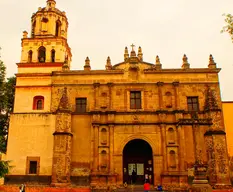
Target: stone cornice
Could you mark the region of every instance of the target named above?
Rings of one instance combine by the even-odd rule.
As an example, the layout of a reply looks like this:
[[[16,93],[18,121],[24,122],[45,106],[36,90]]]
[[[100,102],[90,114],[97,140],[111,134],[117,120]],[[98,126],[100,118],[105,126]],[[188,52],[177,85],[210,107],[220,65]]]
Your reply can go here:
[[[30,85],[18,85],[20,86],[15,86],[15,88],[38,88],[38,87],[42,88],[45,87],[43,88],[48,87],[53,87],[50,85],[32,85],[34,86]]]
[[[46,76],[50,76],[53,74],[49,73],[19,73],[14,75],[16,75],[16,77],[31,77]]]
[[[178,123],[178,125],[212,125],[212,120],[210,119],[180,119]]]
[[[186,70],[182,69],[162,69],[158,70],[151,68],[153,69],[145,69],[144,72],[146,74],[161,73],[159,74],[164,73],[219,73],[221,69],[219,68],[214,69],[204,68],[196,68],[184,69]]]
[[[205,131],[207,132],[203,135],[206,136],[219,135],[226,135],[225,131],[221,130],[208,130],[210,131]]]
[[[124,71],[122,70],[93,70],[89,71],[79,70],[72,70],[70,71],[64,72],[60,72],[58,71],[52,72],[52,75],[55,76],[62,76],[77,75],[99,75],[104,74],[102,75],[111,74],[124,74]]]
[[[42,63],[37,62],[33,63],[17,63],[18,68],[30,68],[30,67],[32,68],[37,67],[35,68],[42,67],[62,67],[64,63],[65,62],[55,62],[57,63],[48,62]]]

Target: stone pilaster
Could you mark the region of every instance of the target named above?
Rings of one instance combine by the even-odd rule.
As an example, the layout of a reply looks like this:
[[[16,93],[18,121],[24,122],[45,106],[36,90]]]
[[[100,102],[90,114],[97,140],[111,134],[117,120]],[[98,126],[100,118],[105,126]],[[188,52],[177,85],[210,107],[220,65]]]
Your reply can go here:
[[[195,162],[196,160],[199,164],[200,162],[203,163],[204,161],[204,155],[205,151],[202,149],[204,149],[203,144],[204,146],[204,141],[203,143],[204,138],[202,134],[200,125],[194,123],[192,127],[193,131],[194,146]]]
[[[94,171],[97,172],[99,171],[99,147],[98,149],[99,145],[99,126],[97,125],[93,125],[94,127],[94,164],[93,168],[94,166]]]
[[[159,103],[159,110],[162,110],[163,108],[163,100],[162,87],[164,84],[163,82],[157,82],[158,89]]]
[[[98,109],[99,105],[99,100],[98,102],[99,94],[99,89],[100,83],[95,83],[93,84],[94,90],[94,110]]]
[[[167,171],[168,170],[167,165],[167,160],[168,162],[167,157],[167,149],[166,144],[167,146],[166,133],[166,126],[167,125],[163,124],[161,126],[160,124],[161,132],[161,137],[162,143],[161,147],[162,145],[163,160],[164,164],[163,162],[163,171]]]
[[[182,126],[178,126],[178,130],[179,146],[179,170],[181,171],[185,171],[185,160],[186,156],[185,145],[185,138],[184,127]]]
[[[180,110],[180,106],[179,93],[179,82],[173,82],[175,99],[175,108],[176,110]]]
[[[164,164],[163,160],[163,156],[158,155],[154,155],[153,157],[154,167],[154,184],[155,186],[159,184],[161,184],[161,174],[163,170],[163,164]]]
[[[109,110],[113,109],[112,108],[112,91],[113,83],[108,83],[107,86],[108,84],[109,94]]]
[[[67,89],[65,88],[62,96],[60,101],[58,109],[56,113],[56,123],[55,132],[53,133],[54,137],[53,159],[52,176],[52,185],[55,186],[66,186],[70,184],[70,177],[71,155],[72,140],[71,125],[71,113],[67,95]]]
[[[114,147],[114,125],[110,125],[109,128],[109,145],[110,149],[109,152],[110,150],[109,155],[109,159],[110,167],[109,165],[110,169],[110,173],[114,173],[114,161],[113,157],[114,153],[113,155]]]

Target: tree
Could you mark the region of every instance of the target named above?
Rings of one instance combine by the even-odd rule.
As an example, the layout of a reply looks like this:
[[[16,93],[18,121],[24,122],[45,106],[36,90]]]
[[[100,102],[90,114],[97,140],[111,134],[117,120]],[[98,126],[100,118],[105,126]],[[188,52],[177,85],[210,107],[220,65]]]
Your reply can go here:
[[[224,18],[225,16],[225,21],[226,25],[222,28],[221,32],[224,33],[222,32],[227,32],[230,36],[232,40],[233,43],[233,15],[229,14],[223,14]]]
[[[8,130],[9,124],[10,114],[13,110],[14,99],[15,89],[16,79],[15,77],[11,77],[6,80],[5,76],[6,74],[6,68],[3,62],[3,61],[0,60],[0,157],[1,153],[5,153],[6,152],[7,140]],[[0,178],[7,174],[9,170],[9,161],[1,161],[1,157],[0,159]]]
[[[4,113],[5,109],[5,82],[6,68],[3,62],[0,59],[0,152],[2,152],[4,147],[4,131],[3,131],[5,128],[5,123],[6,119],[5,112]]]

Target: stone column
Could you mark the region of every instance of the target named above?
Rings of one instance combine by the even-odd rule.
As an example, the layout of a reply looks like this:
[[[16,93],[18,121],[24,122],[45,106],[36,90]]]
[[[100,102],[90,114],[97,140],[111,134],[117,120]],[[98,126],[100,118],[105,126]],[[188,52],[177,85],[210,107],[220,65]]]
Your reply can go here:
[[[66,186],[70,184],[71,157],[72,137],[73,136],[71,132],[71,112],[69,104],[68,105],[67,89],[65,88],[61,99],[59,105],[58,109],[56,113],[56,117],[55,132],[53,133],[54,137],[53,157],[52,172],[52,181],[51,185],[56,186]]]
[[[166,125],[162,124],[161,126],[160,124],[161,134],[161,138],[162,146],[161,144],[162,148],[163,160],[163,171],[167,171],[168,170],[167,157],[167,146],[166,148],[167,143],[166,136]]]
[[[216,88],[212,88],[209,86],[207,86],[206,91],[205,104],[204,109],[207,117],[212,121],[211,125],[204,135],[205,135],[205,140],[208,159],[208,167],[211,172],[210,177],[211,184],[215,184],[215,188],[225,188],[225,189],[230,187],[230,176],[228,156],[227,149],[226,139],[226,135],[225,131],[222,111],[219,105],[221,102],[220,94],[220,90],[218,90],[218,94],[216,94]]]
[[[113,157],[114,149],[114,125],[110,125],[109,128],[109,148],[110,146],[109,151],[110,154],[109,157],[110,167],[109,165],[110,169],[110,173],[114,173],[114,161]]]
[[[164,84],[163,82],[157,82],[158,89],[159,103],[159,110],[162,110],[163,108],[163,100],[162,87]]]
[[[205,139],[207,151],[208,159],[208,167],[210,174],[210,184],[214,184],[215,188],[224,189],[230,188],[231,187],[230,180],[228,155],[227,150],[226,141],[226,137],[225,132],[221,131],[207,131],[205,134]]]
[[[181,171],[185,171],[185,160],[186,156],[185,145],[185,140],[184,127],[182,126],[178,126],[177,130],[178,128],[179,148],[179,170]]]
[[[180,106],[179,93],[179,82],[173,82],[173,84],[175,92],[175,108],[176,110],[180,110]]]

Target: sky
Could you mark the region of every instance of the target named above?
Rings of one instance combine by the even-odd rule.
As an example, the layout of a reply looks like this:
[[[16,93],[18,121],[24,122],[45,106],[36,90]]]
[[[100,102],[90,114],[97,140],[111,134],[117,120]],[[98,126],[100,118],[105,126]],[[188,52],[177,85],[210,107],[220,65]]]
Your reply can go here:
[[[159,55],[163,68],[180,68],[182,64],[182,60],[183,54],[186,54],[191,68],[204,68],[208,66],[209,55],[212,54],[218,67],[222,69],[220,73],[220,80],[222,100],[227,101],[233,101],[233,95],[232,87],[233,77],[233,43],[227,33],[220,34],[221,29],[225,25],[223,13],[233,13],[233,0],[123,0],[57,0],[56,7],[62,11],[65,11],[69,21],[68,38],[68,42],[72,50],[73,57],[71,67],[75,70],[82,70],[87,56],[90,58],[92,69],[104,69],[107,57],[110,56],[113,65],[123,61],[124,57],[124,49],[126,45],[129,49],[132,43],[136,45],[136,48],[141,45],[144,56],[144,61],[154,63],[156,55]],[[16,63],[20,62],[22,33],[25,29],[30,33],[31,19],[32,13],[36,12],[39,7],[46,7],[46,0],[0,0],[0,36],[1,58],[7,66],[7,77],[11,76],[17,73],[17,68]]]

